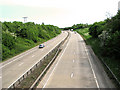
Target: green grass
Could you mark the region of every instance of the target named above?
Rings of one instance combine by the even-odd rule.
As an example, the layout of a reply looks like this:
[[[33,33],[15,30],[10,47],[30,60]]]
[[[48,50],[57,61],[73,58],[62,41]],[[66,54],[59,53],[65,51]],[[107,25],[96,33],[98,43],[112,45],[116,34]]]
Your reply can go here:
[[[31,40],[26,39],[22,38],[16,38],[15,46],[12,50],[8,50],[10,51],[4,54],[2,52],[2,60],[0,62],[3,62],[17,55],[19,55],[19,54],[24,52],[42,43],[48,41],[48,40],[43,39],[39,38],[40,40],[40,42],[35,43]],[[7,47],[5,52],[8,51]],[[51,39],[50,37],[49,41]],[[2,48],[3,48],[3,47],[2,46]]]
[[[86,29],[78,29],[77,32],[82,35],[85,40],[89,39],[90,37],[91,39],[91,35],[89,35],[89,31],[88,28],[84,28]]]
[[[21,38],[19,38],[17,43],[15,45],[14,49],[10,50],[10,51],[6,57],[5,53],[3,57],[2,56],[2,61],[0,62],[3,62],[17,55],[30,49],[44,42],[44,41],[36,43],[29,43],[25,40]],[[21,39],[22,39],[22,40],[21,41]]]
[[[110,68],[111,69],[118,79],[120,82],[120,60],[114,60],[113,58],[102,56],[101,52],[102,53],[103,53],[101,47],[100,46],[100,42],[98,38],[92,38],[90,34],[89,36],[89,29],[87,28],[83,29],[80,29],[76,30],[84,39],[86,43],[86,44],[90,45],[95,53],[98,57],[98,58],[103,60]]]

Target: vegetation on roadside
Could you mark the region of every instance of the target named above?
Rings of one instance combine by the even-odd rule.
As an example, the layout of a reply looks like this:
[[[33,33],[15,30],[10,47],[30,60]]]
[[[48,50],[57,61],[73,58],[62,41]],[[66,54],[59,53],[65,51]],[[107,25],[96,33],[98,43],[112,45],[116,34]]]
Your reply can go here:
[[[74,30],[78,32],[78,33],[82,35],[82,36],[86,42],[87,44],[91,46],[95,53],[100,59],[104,60],[104,61],[110,68],[116,76],[120,82],[120,57],[119,59],[120,55],[120,11],[118,11],[116,15],[114,17],[108,18],[106,20],[98,22],[96,22],[90,25],[86,24],[78,24],[71,26],[73,27],[67,27],[63,29],[66,30]]]
[[[102,53],[104,53],[102,50],[101,43],[99,38],[93,38],[89,33],[88,35],[89,31],[89,28],[86,28],[82,29],[77,29],[76,31],[80,34],[81,34],[87,44],[91,46],[93,50],[98,57],[98,58],[103,60],[109,67],[115,75],[120,82],[120,76],[119,78],[120,74],[120,62],[117,58],[117,60],[112,57],[111,59],[111,57],[102,55]],[[113,78],[110,76],[109,74],[110,78]]]
[[[113,17],[109,19],[108,17],[106,20],[100,22],[96,22],[92,25],[91,25],[89,29],[89,33],[92,37],[91,39],[93,40],[90,42],[94,42],[95,40],[95,45],[90,44],[94,50],[94,51],[97,50],[96,53],[98,56],[103,58],[103,59],[111,69],[116,76],[119,80],[120,81],[120,57],[119,59],[120,55],[120,11],[118,11],[117,15],[116,15]],[[94,46],[96,46],[98,47],[94,49]]]
[[[120,61],[119,57],[120,53],[120,11],[118,11],[117,15],[116,15],[110,19],[109,18],[103,21],[99,22],[95,22],[94,24],[90,25],[89,24],[89,28],[85,28],[77,29],[76,31],[83,36],[83,37],[87,43],[88,44],[90,45],[96,54],[99,58],[104,60],[104,61],[110,68],[116,76],[120,82]]]
[[[2,59],[3,61],[20,53],[33,47],[50,39],[56,36],[61,33],[61,30],[56,26],[51,25],[47,25],[41,24],[43,25],[32,23],[34,22],[29,22],[25,23],[19,22],[13,21],[15,22],[1,22],[2,24]]]
[[[87,24],[75,24],[71,27],[66,27],[61,29],[66,30],[74,29],[72,30],[74,30],[82,28],[86,28],[90,26]]]

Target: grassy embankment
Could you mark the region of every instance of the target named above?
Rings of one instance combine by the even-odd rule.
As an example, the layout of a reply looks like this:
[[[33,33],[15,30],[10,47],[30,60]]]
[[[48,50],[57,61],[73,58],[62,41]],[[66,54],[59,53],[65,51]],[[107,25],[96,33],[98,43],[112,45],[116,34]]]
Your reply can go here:
[[[5,61],[12,57],[17,55],[27,50],[36,46],[55,37],[62,32],[61,31],[57,26],[40,24],[35,24],[34,22],[30,22],[24,23],[15,21],[13,22],[2,22],[2,33],[1,31],[2,35],[2,61]]]
[[[0,62],[3,62],[9,59],[22,53],[34,47],[39,45],[40,44],[45,42],[49,40],[47,40],[41,39],[41,41],[36,43],[34,43],[34,42],[27,39],[17,38],[16,48],[15,46],[14,50],[9,51],[9,55],[6,57],[7,58],[1,61]]]
[[[103,60],[110,68],[116,76],[120,82],[120,62],[117,60],[115,60],[111,58],[107,57],[103,57],[101,54],[102,51],[100,46],[100,42],[98,38],[92,38],[91,34],[90,36],[89,33],[89,29],[87,28],[83,28],[85,29],[78,29],[76,30],[84,39],[87,44],[91,46],[93,50],[98,57],[99,59],[103,59]]]

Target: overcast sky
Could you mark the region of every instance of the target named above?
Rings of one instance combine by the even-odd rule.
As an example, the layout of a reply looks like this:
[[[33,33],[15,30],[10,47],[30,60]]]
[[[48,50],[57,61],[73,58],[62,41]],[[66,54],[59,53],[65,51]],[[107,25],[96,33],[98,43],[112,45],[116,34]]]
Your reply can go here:
[[[40,25],[43,21],[46,24],[50,24],[55,25],[61,27],[66,27],[74,25],[72,24],[86,23],[91,24],[97,21],[101,21],[107,18],[107,15],[109,18],[109,15],[112,16],[113,16],[117,13],[118,7],[118,1],[120,1],[120,0],[0,0],[0,21],[22,21],[23,23],[23,18],[21,18],[25,16],[28,17],[27,21],[32,22],[39,23]],[[109,13],[111,13],[110,14],[106,14]]]

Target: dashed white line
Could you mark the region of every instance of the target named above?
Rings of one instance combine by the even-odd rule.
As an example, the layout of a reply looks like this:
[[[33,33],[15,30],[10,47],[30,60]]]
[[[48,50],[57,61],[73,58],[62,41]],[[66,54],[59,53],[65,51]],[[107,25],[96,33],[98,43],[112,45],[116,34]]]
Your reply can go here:
[[[21,75],[21,76],[10,85],[9,85],[8,89],[9,88],[17,81],[18,81],[18,79],[19,79],[31,69],[31,66],[26,72]],[[59,44],[55,44],[57,45],[50,50],[49,51],[47,54],[52,51],[55,47],[59,45],[61,43],[57,43]],[[38,63],[39,61],[35,63],[32,67]],[[60,40],[63,41],[65,39],[63,38]],[[45,54],[42,58],[46,56]],[[41,60],[41,59],[40,58],[40,60]],[[1,68],[1,67],[0,66],[0,68]]]
[[[15,59],[4,65],[0,67],[1,68],[2,68],[11,63],[27,55],[30,54],[30,53],[35,51],[36,49],[35,50],[31,50],[31,51]]]
[[[73,59],[73,64],[75,62]]]
[[[48,81],[56,68],[62,57],[64,53],[68,46],[68,43],[70,42],[68,42],[63,52],[58,60],[58,61],[52,71],[49,76],[42,89],[43,90],[44,90],[44,89],[46,86],[48,82]]]
[[[34,57],[36,55],[31,56]]]
[[[76,54],[75,51],[74,54]]]
[[[71,76],[72,79],[74,75],[72,71]]]
[[[20,66],[24,63],[21,63],[17,66]]]
[[[32,52],[33,52],[37,49],[35,49],[34,48],[38,47],[36,46],[37,47],[32,48],[34,49],[29,51],[30,52],[25,52],[27,53],[23,55],[18,57],[18,58],[15,59],[11,61],[6,64],[1,66],[0,69],[13,62],[29,54]],[[48,42],[43,42],[45,43],[49,42],[47,41]],[[41,51],[43,51],[42,48]],[[62,35],[62,34],[61,33],[61,35]],[[53,39],[54,39],[54,38],[53,37]]]

